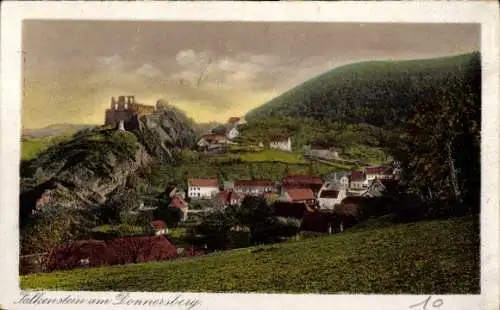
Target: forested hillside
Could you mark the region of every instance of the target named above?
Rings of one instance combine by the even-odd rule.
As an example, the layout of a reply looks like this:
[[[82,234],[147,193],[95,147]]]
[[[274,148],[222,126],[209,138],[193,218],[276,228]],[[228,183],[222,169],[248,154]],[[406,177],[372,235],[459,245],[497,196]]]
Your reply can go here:
[[[445,85],[450,78],[464,78],[476,67],[480,68],[479,53],[470,53],[462,55],[423,60],[391,61],[374,61],[357,63],[336,68],[303,83],[247,114],[247,119],[253,119],[265,116],[274,116],[309,117],[319,120],[337,121],[342,124],[365,123],[385,128],[390,128],[404,124],[412,111],[412,107],[424,96],[439,95],[436,86]]]

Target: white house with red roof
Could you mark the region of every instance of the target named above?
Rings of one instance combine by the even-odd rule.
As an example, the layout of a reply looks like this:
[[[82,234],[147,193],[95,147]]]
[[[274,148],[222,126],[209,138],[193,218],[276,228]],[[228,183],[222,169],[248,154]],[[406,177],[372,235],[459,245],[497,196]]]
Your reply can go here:
[[[307,188],[312,189],[313,193],[317,194],[323,185],[323,181],[320,176],[291,174],[283,177],[282,182],[282,193],[284,188]]]
[[[188,197],[195,199],[210,199],[216,195],[219,191],[219,185],[217,179],[214,178],[208,179],[191,178],[193,179],[188,179]]]
[[[316,201],[316,198],[314,192],[309,188],[284,188],[283,193],[280,199],[278,200],[289,202],[300,203],[304,203],[308,205],[314,205]]]
[[[378,166],[376,167],[369,167],[365,168],[365,172],[366,176],[365,183],[368,187],[372,182],[373,180],[378,179],[393,179],[392,168],[388,167]]]
[[[352,171],[349,178],[349,187],[350,189],[359,190],[366,188],[368,185],[366,181],[366,176],[364,171]]]

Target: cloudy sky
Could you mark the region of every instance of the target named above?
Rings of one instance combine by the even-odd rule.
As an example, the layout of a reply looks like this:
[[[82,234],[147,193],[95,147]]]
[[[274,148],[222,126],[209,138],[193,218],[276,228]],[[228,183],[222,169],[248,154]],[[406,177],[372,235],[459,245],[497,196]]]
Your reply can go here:
[[[197,121],[224,121],[229,117],[243,114],[252,108],[262,104],[290,88],[318,74],[344,64],[371,59],[401,59],[424,58],[463,53],[480,49],[479,27],[474,25],[442,24],[370,24],[336,23],[187,22],[79,21],[25,21],[23,31],[23,48],[25,52],[25,97],[23,107],[23,127],[35,128],[57,123],[103,124],[105,110],[109,105],[111,96],[132,95],[141,103],[152,104],[162,98],[182,109]]]

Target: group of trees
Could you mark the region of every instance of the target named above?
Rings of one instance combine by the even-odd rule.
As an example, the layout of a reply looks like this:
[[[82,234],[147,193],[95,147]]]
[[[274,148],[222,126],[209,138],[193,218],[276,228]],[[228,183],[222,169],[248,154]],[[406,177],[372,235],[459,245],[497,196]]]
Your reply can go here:
[[[226,249],[236,247],[243,247],[256,244],[276,242],[288,237],[295,236],[299,231],[301,223],[299,219],[274,216],[273,207],[262,197],[247,196],[242,202],[241,206],[232,206],[222,209],[214,210],[203,217],[201,223],[193,227],[190,231],[188,238],[192,243],[206,244],[209,250],[215,250]]]
[[[463,74],[449,74],[443,84],[433,86],[433,91],[420,96],[407,123],[401,128],[402,132],[399,139],[395,139],[388,145],[388,149],[394,157],[402,161],[404,170],[404,177],[410,191],[418,197],[420,201],[429,206],[429,212],[443,212],[440,207],[436,210],[436,205],[445,206],[453,212],[475,212],[479,211],[480,187],[480,152],[481,130],[481,62],[480,57],[477,53],[465,68]]]

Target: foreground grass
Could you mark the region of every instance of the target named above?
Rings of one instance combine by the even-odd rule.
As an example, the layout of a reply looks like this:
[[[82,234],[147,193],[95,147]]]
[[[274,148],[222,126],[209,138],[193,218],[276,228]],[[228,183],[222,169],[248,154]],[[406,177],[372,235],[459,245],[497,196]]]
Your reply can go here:
[[[27,289],[70,290],[162,291],[251,292],[320,293],[336,292],[353,293],[403,293],[464,294],[479,293],[479,238],[471,217],[451,220],[423,222],[394,226],[381,229],[361,229],[325,237],[321,237],[274,245],[233,250],[195,259],[77,270],[47,274],[30,275],[21,277],[21,288]]]

